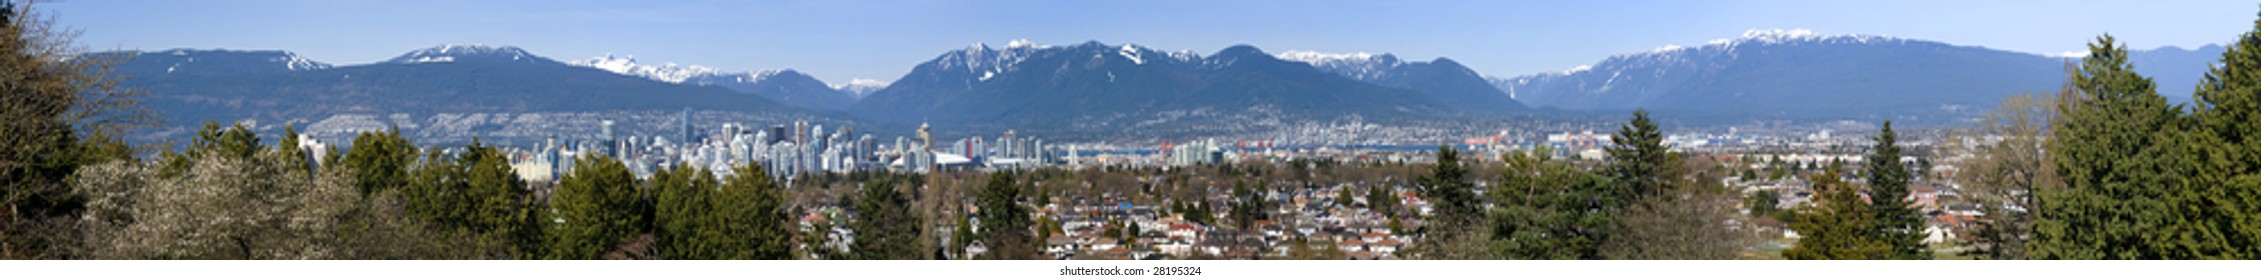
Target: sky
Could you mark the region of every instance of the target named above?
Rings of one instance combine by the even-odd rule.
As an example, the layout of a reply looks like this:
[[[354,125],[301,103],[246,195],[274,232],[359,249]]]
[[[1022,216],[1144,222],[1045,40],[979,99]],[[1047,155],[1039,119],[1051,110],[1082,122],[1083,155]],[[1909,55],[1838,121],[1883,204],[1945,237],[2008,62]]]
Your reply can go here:
[[[2110,33],[2134,49],[2226,43],[2254,28],[2261,4],[2237,1],[1336,1],[1021,1],[872,1],[860,0],[782,1],[383,0],[379,1],[227,0],[73,0],[35,5],[62,25],[82,32],[77,42],[94,50],[130,49],[152,51],[178,48],[292,51],[308,58],[337,65],[370,64],[417,49],[450,43],[513,45],[552,59],[577,60],[610,54],[632,55],[643,64],[674,62],[738,71],[792,68],[834,84],[857,78],[891,81],[942,53],[980,43],[998,47],[1018,38],[1058,46],[1089,41],[1211,53],[1235,44],[1249,44],[1274,53],[1290,50],[1389,53],[1415,61],[1447,56],[1487,76],[1509,77],[1568,69],[1620,54],[1646,51],[1664,45],[1699,45],[1713,39],[1734,38],[1751,29],[1809,29],[1822,34],[1874,34],[2041,54],[2080,51],[2099,34]]]

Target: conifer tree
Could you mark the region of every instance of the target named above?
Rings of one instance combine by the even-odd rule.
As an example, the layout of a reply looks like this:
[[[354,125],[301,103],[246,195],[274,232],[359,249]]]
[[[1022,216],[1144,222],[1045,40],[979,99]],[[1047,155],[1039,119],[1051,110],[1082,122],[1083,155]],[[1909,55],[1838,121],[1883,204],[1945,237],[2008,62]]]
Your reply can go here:
[[[620,161],[605,156],[585,155],[575,159],[576,168],[561,179],[551,201],[555,216],[547,237],[547,259],[562,259],[577,260],[596,259],[630,236],[641,233],[641,226],[648,223],[635,210],[639,195],[634,177]]]
[[[412,142],[401,135],[396,126],[382,132],[370,131],[361,132],[355,137],[353,146],[346,153],[338,164],[342,167],[351,171],[356,180],[357,188],[365,195],[384,190],[393,189],[407,185],[412,166],[417,160],[417,149]]]
[[[1876,216],[1871,210],[1875,209],[1861,197],[1857,187],[1841,181],[1836,171],[1832,168],[1809,178],[1816,193],[1815,206],[1796,215],[1796,219],[1790,222],[1791,229],[1802,236],[1794,246],[1782,251],[1783,258],[1795,260],[1863,260],[1886,259],[1893,255],[1891,243],[1874,239],[1873,230]]]
[[[910,200],[899,188],[903,182],[890,177],[873,180],[862,185],[853,199],[853,207],[858,216],[848,224],[856,236],[852,246],[853,256],[858,259],[871,260],[890,260],[913,259],[920,257],[918,244],[919,230],[925,225],[910,206]],[[1049,227],[1038,227],[1049,232]]]
[[[2048,147],[2055,169],[2067,186],[2059,190],[2045,190],[2038,199],[2037,220],[2029,254],[2040,259],[2153,259],[2170,257],[2159,247],[2169,243],[2161,232],[2175,218],[2165,201],[2170,196],[2165,191],[2179,175],[2166,173],[2162,158],[2172,158],[2170,143],[2162,134],[2173,128],[2179,108],[2168,106],[2165,99],[2157,94],[2151,79],[2136,73],[2124,46],[2107,34],[2089,45],[2090,55],[2083,59],[2080,70],[2069,77],[2077,94],[2062,101],[2062,121],[2053,126],[2056,134]]]
[[[2180,163],[2188,166],[2185,184],[2178,188],[2168,203],[2184,213],[2181,228],[2173,237],[2174,251],[2187,253],[2172,258],[2244,259],[2261,258],[2261,20],[2256,20],[2254,29],[2243,34],[2223,53],[2218,65],[2211,68],[2197,88],[2190,118],[2191,126],[2177,141],[2189,149]]]
[[[1436,162],[1427,176],[1421,178],[1421,182],[1430,198],[1436,202],[1437,221],[1447,224],[1465,224],[1476,219],[1479,215],[1481,204],[1477,199],[1473,191],[1473,184],[1467,180],[1467,171],[1458,155],[1458,151],[1447,145],[1439,145],[1436,154]]]
[[[1931,259],[1930,249],[1923,244],[1925,223],[1920,209],[1916,209],[1908,199],[1909,194],[1908,185],[1914,176],[1900,160],[1902,150],[1897,145],[1897,138],[1890,121],[1885,121],[1875,140],[1875,144],[1864,165],[1871,210],[1877,216],[1873,219],[1872,238],[1889,246],[1891,251],[1885,257],[1891,259]]]
[[[1034,259],[1036,239],[1032,238],[1031,218],[1030,211],[1017,200],[1022,197],[1021,192],[1025,186],[1015,179],[1015,174],[1011,171],[1000,171],[991,173],[988,183],[980,189],[977,198],[979,209],[979,226],[977,233],[988,247],[987,259]]]
[[[1605,172],[1617,186],[1611,188],[1611,195],[1603,202],[1611,204],[1625,203],[1668,191],[1666,184],[1672,180],[1666,172],[1669,164],[1667,147],[1662,144],[1663,138],[1656,124],[1650,119],[1646,110],[1636,110],[1632,118],[1612,137],[1613,144],[1605,150],[1608,155],[1608,166]]]
[[[792,258],[792,213],[788,212],[788,198],[783,188],[777,186],[759,163],[750,162],[734,168],[729,176],[722,182],[713,200],[713,219],[719,220],[704,235],[722,240],[717,243],[724,250],[718,253],[719,259],[783,260]]]

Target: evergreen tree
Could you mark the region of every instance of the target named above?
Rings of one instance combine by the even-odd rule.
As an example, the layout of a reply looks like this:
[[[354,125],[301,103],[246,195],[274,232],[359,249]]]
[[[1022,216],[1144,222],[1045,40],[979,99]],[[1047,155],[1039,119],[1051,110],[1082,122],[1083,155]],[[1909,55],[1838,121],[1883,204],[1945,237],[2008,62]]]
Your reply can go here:
[[[1663,138],[1657,126],[1648,116],[1647,110],[1636,110],[1632,118],[1612,137],[1613,144],[1604,150],[1608,155],[1608,165],[1605,172],[1616,186],[1612,187],[1609,196],[1602,202],[1606,204],[1625,203],[1668,191],[1666,184],[1672,180],[1665,171],[1670,163],[1667,156],[1668,150],[1662,145]]]
[[[1932,257],[1929,248],[1923,243],[1925,223],[1920,209],[1915,208],[1907,198],[1909,194],[1908,186],[1913,176],[1906,166],[1900,162],[1901,148],[1897,146],[1896,135],[1889,121],[1885,121],[1864,164],[1871,210],[1877,216],[1871,220],[1874,224],[1871,239],[1887,244],[1892,251],[1884,257],[1891,259],[1928,259]]]
[[[1835,170],[1826,170],[1809,178],[1816,193],[1815,206],[1796,215],[1796,219],[1788,225],[1801,237],[1793,247],[1783,250],[1781,254],[1785,258],[1795,260],[1863,260],[1888,259],[1894,255],[1892,245],[1882,240],[1876,240],[1873,231],[1876,215],[1871,211],[1875,209],[1861,197],[1858,188],[1842,181]]]
[[[1391,190],[1391,187],[1380,184],[1367,187],[1367,201],[1369,210],[1380,214],[1380,215],[1393,217],[1396,216],[1396,210],[1397,206],[1401,200],[1398,194]]]
[[[1258,220],[1261,213],[1261,203],[1259,195],[1255,194],[1241,182],[1235,182],[1232,192],[1233,198],[1230,215],[1236,228],[1245,231],[1252,231],[1254,222]]]
[[[910,200],[898,187],[904,185],[899,179],[883,178],[863,184],[853,200],[853,208],[858,215],[849,225],[856,237],[852,245],[854,258],[867,260],[892,260],[915,259],[919,257],[919,233],[924,224],[910,204]],[[1040,224],[1039,228],[1049,232],[1050,228]]]
[[[719,259],[792,260],[792,213],[788,212],[788,198],[783,188],[776,185],[760,164],[750,162],[733,169],[730,176],[723,181],[714,196],[711,217],[716,220],[710,230],[702,232],[703,236],[720,240],[716,246],[721,247],[721,251],[716,253]]]
[[[358,188],[364,195],[383,190],[387,190],[407,185],[411,167],[416,161],[417,149],[412,142],[400,135],[398,127],[393,127],[383,132],[362,132],[357,135],[352,146],[338,164],[345,169],[351,170]]]
[[[539,218],[538,202],[510,168],[505,154],[497,148],[485,145],[475,139],[460,156],[449,158],[437,152],[429,154],[424,163],[412,167],[413,176],[401,193],[408,216],[428,225],[446,235],[457,237],[445,242],[459,247],[471,257],[490,259],[511,259],[534,258],[540,247],[539,231],[544,227]]]
[[[624,240],[641,232],[641,225],[649,224],[635,210],[639,197],[634,177],[621,162],[607,156],[585,155],[575,159],[575,169],[561,178],[551,200],[555,219],[547,236],[547,259],[596,259]]]
[[[1477,200],[1473,191],[1473,185],[1466,177],[1467,171],[1460,159],[1457,150],[1445,145],[1440,145],[1436,153],[1437,158],[1430,174],[1420,179],[1431,199],[1436,202],[1437,220],[1447,225],[1465,224],[1476,219],[1481,211],[1481,202]]]
[[[1605,178],[1579,169],[1565,162],[1549,161],[1544,148],[1527,153],[1510,153],[1503,156],[1504,167],[1500,183],[1486,193],[1500,205],[1489,213],[1491,221],[1489,250],[1492,258],[1511,259],[1599,259],[1602,234],[1612,225],[1611,212],[1596,203],[1604,193]]]
[[[654,198],[653,232],[660,257],[664,259],[699,259],[708,260],[729,258],[726,254],[739,248],[732,248],[726,239],[739,238],[721,230],[725,222],[720,211],[720,189],[711,172],[690,164],[676,164],[677,167],[655,173],[651,179],[652,188],[657,192]]]
[[[1035,259],[1037,239],[1031,237],[1032,232],[1030,211],[1017,200],[1022,197],[1020,193],[1025,186],[1015,179],[1014,171],[998,171],[991,174],[988,183],[980,189],[977,198],[980,222],[977,233],[988,247],[987,258],[1012,260]]]
[[[2254,29],[2243,34],[2223,53],[2218,66],[2210,69],[2197,88],[2188,132],[2177,140],[2189,149],[2180,163],[2190,167],[2183,178],[2187,179],[2168,200],[2182,213],[2177,230],[2172,230],[2172,258],[2247,259],[2261,258],[2261,124],[2261,87],[2261,20],[2256,20]]]
[[[2161,135],[2173,128],[2178,108],[2168,106],[2165,99],[2157,94],[2151,80],[2136,73],[2128,61],[2127,49],[2108,34],[2089,45],[2090,55],[2083,59],[2080,70],[2069,78],[2077,94],[2063,101],[2062,122],[2058,122],[2048,150],[2056,171],[2067,187],[2057,190],[2044,190],[2036,204],[2037,220],[2030,254],[2040,259],[2153,259],[2171,257],[2160,247],[2170,243],[2161,232],[2175,219],[2165,200],[2171,196],[2164,191],[2179,175],[2164,170],[2163,158],[2173,158],[2171,143]]]

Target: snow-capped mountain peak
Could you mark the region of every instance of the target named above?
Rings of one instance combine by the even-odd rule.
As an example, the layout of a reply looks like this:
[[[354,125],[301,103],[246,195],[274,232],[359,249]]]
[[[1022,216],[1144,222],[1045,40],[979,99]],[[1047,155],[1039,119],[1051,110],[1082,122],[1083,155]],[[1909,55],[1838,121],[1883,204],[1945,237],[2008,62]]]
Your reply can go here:
[[[1274,54],[1274,56],[1282,60],[1295,61],[1309,63],[1329,63],[1341,61],[1358,61],[1371,60],[1378,56],[1374,54],[1362,52],[1342,53],[1325,53],[1313,51],[1301,50],[1290,50]]]
[[[861,78],[853,78],[847,82],[828,85],[836,90],[848,94],[852,97],[859,99],[888,86],[888,82],[873,79]]]
[[[1889,36],[1861,34],[1825,35],[1806,29],[1751,29],[1746,31],[1736,40],[1732,41],[1712,40],[1710,44],[1717,44],[1743,42],[1750,43],[1775,44],[1794,42],[1862,43],[1867,43],[1883,41],[1898,41],[1903,39]]]
[[[571,65],[594,68],[624,75],[635,76],[672,83],[681,83],[694,77],[724,75],[722,71],[714,68],[697,65],[680,65],[672,62],[658,65],[649,65],[637,63],[633,56],[618,56],[608,53],[603,56],[582,60],[567,62]]]
[[[1049,48],[1053,46],[1039,44],[1027,39],[1017,39],[1009,42],[1005,47],[1007,49],[1018,49],[1031,48],[1038,49]]]
[[[318,62],[288,51],[255,50],[251,51],[219,49],[202,50],[192,49],[171,49],[162,51],[139,52],[138,56],[151,58],[143,61],[163,61],[167,66],[167,73],[178,71],[187,66],[191,69],[215,69],[209,67],[220,67],[247,70],[263,70],[305,71],[328,69],[334,67],[329,64]]]
[[[1363,52],[1341,53],[1328,53],[1300,50],[1291,50],[1273,54],[1274,57],[1282,60],[1305,63],[1318,69],[1336,73],[1363,81],[1369,81],[1384,77],[1390,73],[1390,69],[1402,66],[1406,63],[1387,53],[1377,54]]]
[[[393,63],[429,63],[452,62],[464,58],[471,57],[500,58],[515,61],[528,60],[536,57],[524,50],[514,46],[500,46],[457,44],[447,44],[413,51],[387,61]]]

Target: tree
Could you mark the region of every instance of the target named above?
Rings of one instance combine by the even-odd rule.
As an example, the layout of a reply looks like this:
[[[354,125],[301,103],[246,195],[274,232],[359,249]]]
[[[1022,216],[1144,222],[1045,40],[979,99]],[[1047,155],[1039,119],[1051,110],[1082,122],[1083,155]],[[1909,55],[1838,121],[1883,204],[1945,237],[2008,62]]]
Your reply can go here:
[[[2077,94],[2062,100],[2062,120],[2052,127],[2056,134],[2047,147],[2054,169],[2066,185],[2061,191],[2044,189],[2038,202],[2034,239],[2029,254],[2039,259],[2154,259],[2171,257],[2160,247],[2170,243],[2161,233],[2174,218],[2163,198],[2169,197],[2162,186],[2175,186],[2176,177],[2160,162],[2170,160],[2173,142],[2159,135],[2173,127],[2178,108],[2168,106],[2165,99],[2157,94],[2150,79],[2137,74],[2129,63],[2126,48],[2107,34],[2089,45],[2090,55],[2083,59],[2080,70],[2069,78]]]
[[[905,185],[900,179],[882,178],[863,184],[854,199],[853,209],[859,214],[849,225],[856,237],[852,245],[854,258],[868,260],[897,260],[916,259],[920,257],[919,232],[925,225],[910,206],[910,200],[898,187]],[[1040,230],[1050,231],[1049,227],[1039,225]]]
[[[2187,167],[2185,184],[2176,187],[2177,195],[2168,197],[2168,204],[2177,206],[2183,218],[2171,237],[2173,258],[2240,259],[2261,258],[2261,128],[2256,127],[2261,121],[2261,48],[2261,20],[2256,20],[2254,29],[2242,34],[2234,44],[2223,53],[2218,66],[2211,68],[2198,86],[2189,119],[2188,132],[2181,134],[2177,142],[2186,143],[2181,164]]]
[[[1356,196],[1349,187],[1344,186],[1342,187],[1337,187],[1337,195],[1334,202],[1337,207],[1348,208],[1352,207]]]
[[[1252,190],[1245,186],[1243,182],[1235,182],[1232,193],[1234,198],[1232,202],[1230,215],[1236,227],[1244,231],[1254,231],[1255,221],[1265,219],[1264,202],[1263,195],[1260,190]]]
[[[1378,213],[1383,216],[1396,216],[1396,212],[1397,206],[1401,200],[1396,192],[1392,191],[1390,187],[1385,185],[1378,184],[1367,187],[1367,201],[1369,210]]]
[[[436,152],[428,155],[424,163],[413,167],[411,183],[401,190],[406,211],[409,216],[427,224],[444,235],[454,236],[444,243],[454,244],[461,250],[473,252],[470,257],[485,259],[536,259],[540,241],[539,232],[544,226],[540,220],[537,201],[510,167],[506,155],[501,150],[474,140],[461,155],[451,158]],[[294,151],[296,147],[276,147]]]
[[[1996,109],[1985,116],[1977,129],[1981,135],[2001,136],[2000,141],[1979,147],[1958,147],[1960,153],[1978,155],[1973,159],[1963,161],[1954,179],[1962,184],[1970,198],[1978,204],[1984,214],[1971,234],[1977,238],[1967,255],[1996,259],[2025,259],[2027,242],[2032,236],[2034,195],[2043,189],[2055,189],[2061,187],[2044,148],[2049,138],[2048,126],[2056,120],[2055,98],[2036,94],[2019,94],[2005,99]],[[2068,94],[2072,91],[2069,87],[2063,90]],[[1962,143],[1967,141],[1951,141],[1948,143]]]
[[[1446,145],[1439,145],[1436,162],[1429,175],[1421,178],[1421,183],[1425,186],[1429,196],[1436,202],[1437,221],[1447,224],[1466,224],[1480,216],[1481,204],[1473,192],[1473,185],[1466,177],[1467,171],[1460,159],[1456,150]]]
[[[1671,188],[1652,197],[1637,200],[1617,211],[1610,219],[1613,224],[1602,247],[1602,257],[1609,259],[1658,259],[1671,260],[1736,258],[1754,243],[1756,235],[1735,225],[1748,224],[1737,212],[1738,193],[1719,184],[1725,175],[1713,168],[1701,168],[1706,164],[1716,164],[1706,159],[1682,159],[1676,152],[1667,156],[1670,163],[1665,169]]]
[[[1868,260],[1889,258],[1895,253],[1890,243],[1873,239],[1874,219],[1879,216],[1872,213],[1873,208],[1860,196],[1858,188],[1840,180],[1836,170],[1825,170],[1820,174],[1811,176],[1812,188],[1816,193],[1815,206],[1795,216],[1799,217],[1790,223],[1791,229],[1802,236],[1793,247],[1783,250],[1781,255],[1785,258],[1796,260]]]
[[[1886,257],[1890,259],[1928,259],[1932,257],[1929,248],[1923,243],[1925,223],[1923,214],[1907,199],[1910,195],[1908,185],[1913,177],[1907,166],[1900,162],[1901,148],[1897,146],[1896,135],[1889,121],[1885,121],[1880,132],[1875,138],[1875,144],[1864,165],[1870,204],[1874,209],[1869,212],[1879,215],[1872,220],[1874,239],[1889,245],[1892,251]]]
[[[66,182],[79,168],[99,163],[131,158],[131,147],[118,137],[128,128],[152,124],[150,113],[137,105],[141,90],[116,86],[121,77],[114,75],[114,65],[128,56],[86,55],[73,41],[77,33],[55,28],[53,19],[35,13],[30,4],[16,5],[11,1],[0,5],[0,259],[33,259],[62,257],[75,238],[68,223],[83,210],[86,198],[75,196]]]
[[[714,202],[712,217],[718,221],[701,234],[723,241],[717,243],[722,251],[715,253],[721,259],[791,260],[792,213],[788,212],[788,199],[782,188],[777,186],[759,163],[750,162],[734,168],[729,177],[724,180],[710,201]]]
[[[358,189],[365,195],[371,193],[406,186],[412,166],[416,161],[417,149],[412,142],[400,135],[397,127],[393,127],[383,132],[366,131],[358,134],[354,140],[354,144],[338,163],[340,167],[352,171]]]
[[[1667,157],[1668,149],[1662,145],[1663,138],[1657,126],[1649,117],[1645,110],[1636,110],[1632,118],[1612,137],[1613,144],[1606,148],[1608,163],[1605,173],[1615,185],[1611,188],[1609,196],[1602,202],[1610,204],[1627,202],[1651,196],[1657,193],[1668,191],[1670,187],[1664,185],[1671,180],[1665,169],[1671,164]]]
[[[335,259],[364,257],[341,230],[340,223],[357,214],[360,199],[343,172],[310,173],[293,162],[300,159],[280,149],[262,149],[249,158],[208,149],[187,157],[192,161],[188,170],[172,177],[159,174],[157,166],[139,162],[116,161],[83,169],[72,177],[75,191],[90,198],[86,212],[78,222],[86,240],[78,256],[101,259]]]
[[[1779,210],[1779,202],[1781,195],[1777,190],[1761,190],[1752,193],[1749,197],[1745,199],[1749,207],[1749,212],[1755,216],[1770,216],[1775,211]]]
[[[1030,211],[1016,200],[1022,197],[1020,193],[1024,187],[1015,178],[1014,171],[1000,171],[991,173],[988,183],[979,190],[976,203],[979,207],[979,227],[976,232],[988,247],[987,257],[991,259],[1035,259],[1037,251],[1034,246],[1037,240],[1031,237]]]
[[[638,196],[634,177],[622,163],[608,156],[585,155],[576,159],[574,170],[561,178],[551,200],[554,218],[547,236],[547,259],[596,259],[623,241],[642,232],[641,225],[649,224],[636,211]]]
[[[1597,203],[1605,193],[1606,178],[1580,170],[1568,163],[1549,161],[1546,155],[1548,151],[1542,148],[1528,153],[1509,153],[1501,156],[1505,163],[1499,184],[1487,193],[1500,205],[1489,212],[1489,258],[1514,259],[1596,259],[1601,257],[1602,236],[1612,224],[1611,211]],[[1449,253],[1451,249],[1439,248],[1435,250]]]
[[[702,260],[722,259],[729,248],[726,239],[733,237],[722,233],[719,228],[723,222],[717,213],[719,189],[712,173],[690,164],[677,164],[676,167],[655,173],[650,179],[652,188],[657,193],[654,197],[653,233],[661,259]]]

